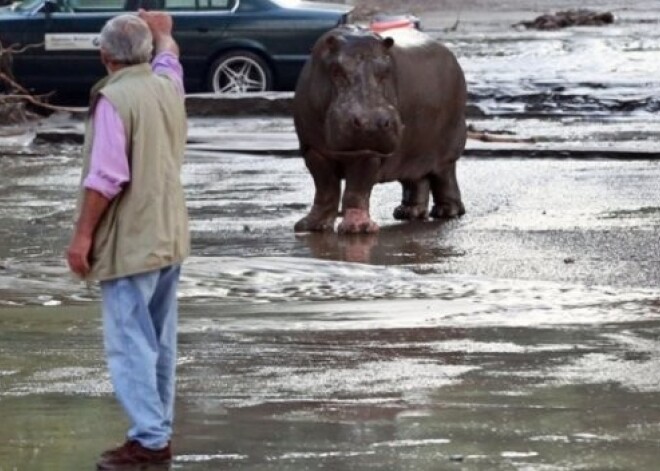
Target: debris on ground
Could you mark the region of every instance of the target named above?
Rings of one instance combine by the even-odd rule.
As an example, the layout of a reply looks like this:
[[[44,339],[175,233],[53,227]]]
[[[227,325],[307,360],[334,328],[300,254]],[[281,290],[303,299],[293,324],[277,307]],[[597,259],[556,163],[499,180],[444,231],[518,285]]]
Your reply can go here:
[[[599,12],[583,9],[571,10],[557,12],[553,14],[546,14],[539,16],[534,21],[523,21],[514,25],[514,27],[521,26],[528,29],[547,30],[553,30],[575,26],[602,26],[612,24],[615,19],[613,13],[609,12]]]
[[[19,83],[13,73],[13,56],[24,52],[30,49],[43,46],[43,43],[22,46],[13,44],[6,47],[0,42],[0,125],[6,125],[23,123],[30,119],[49,114],[54,111],[65,111],[76,112],[78,109],[52,105],[47,102],[50,94],[39,96],[34,95]]]
[[[468,125],[467,135],[468,139],[478,140],[484,142],[514,143],[534,143],[536,142],[534,138],[523,138],[515,137],[514,133],[500,131],[496,132],[485,131],[476,129],[473,124]]]

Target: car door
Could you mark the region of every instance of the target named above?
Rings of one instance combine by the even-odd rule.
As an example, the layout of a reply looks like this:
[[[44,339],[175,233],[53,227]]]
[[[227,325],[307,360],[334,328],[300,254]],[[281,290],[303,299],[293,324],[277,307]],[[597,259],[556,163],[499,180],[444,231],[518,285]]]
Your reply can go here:
[[[57,90],[64,95],[73,94],[77,95],[86,94],[92,85],[106,74],[105,67],[100,63],[98,39],[100,30],[110,18],[124,12],[125,0],[66,0],[60,10],[46,15],[45,24],[45,52],[41,65],[42,73],[58,83]]]
[[[124,11],[124,0],[43,0],[39,2],[30,2],[31,12],[23,12],[21,23],[24,30],[21,44],[34,46],[14,58],[14,67],[15,74],[19,82],[34,92],[41,93],[56,92],[56,98],[62,96],[86,96],[91,86],[99,79],[105,75],[105,70],[99,61],[98,36],[101,28],[109,18]]]
[[[203,90],[210,61],[225,36],[228,25],[232,20],[233,10],[236,0],[165,0],[165,7],[173,18],[173,35],[180,48],[181,60],[185,73],[186,90],[191,91]]]

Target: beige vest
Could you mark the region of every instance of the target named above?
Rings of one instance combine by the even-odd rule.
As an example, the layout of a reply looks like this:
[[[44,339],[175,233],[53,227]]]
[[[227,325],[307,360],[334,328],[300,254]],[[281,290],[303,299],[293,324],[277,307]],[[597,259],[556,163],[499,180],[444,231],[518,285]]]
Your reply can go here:
[[[94,237],[89,280],[106,280],[146,272],[182,262],[189,253],[189,236],[187,210],[180,177],[186,143],[187,127],[184,99],[171,79],[153,73],[149,64],[141,64],[122,69],[103,79],[92,90],[91,105],[87,122],[84,149],[83,181],[89,170],[93,136],[93,113],[99,94],[105,96],[118,112],[124,125],[131,176],[131,181],[111,203],[98,225]]]

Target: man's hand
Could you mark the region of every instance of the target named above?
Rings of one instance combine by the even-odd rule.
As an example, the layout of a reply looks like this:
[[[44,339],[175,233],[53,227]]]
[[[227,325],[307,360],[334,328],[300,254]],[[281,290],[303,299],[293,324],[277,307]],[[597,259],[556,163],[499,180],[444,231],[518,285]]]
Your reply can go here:
[[[154,40],[155,54],[157,55],[164,52],[169,52],[179,57],[179,48],[172,36],[173,23],[171,15],[165,12],[157,11],[146,11],[141,8],[138,12],[138,16],[145,21],[151,31]]]
[[[151,31],[155,41],[157,41],[163,36],[171,36],[173,23],[171,15],[165,12],[157,11],[146,11],[143,9],[139,9],[138,16],[147,23]]]
[[[96,229],[102,217],[109,205],[111,201],[103,195],[95,190],[85,189],[82,202],[80,213],[72,239],[67,252],[67,261],[72,272],[84,279],[90,272],[90,256]]]
[[[67,261],[71,271],[82,278],[83,278],[90,272],[90,264],[89,259],[92,246],[92,238],[89,236],[80,235],[77,231],[74,235],[67,251]]]

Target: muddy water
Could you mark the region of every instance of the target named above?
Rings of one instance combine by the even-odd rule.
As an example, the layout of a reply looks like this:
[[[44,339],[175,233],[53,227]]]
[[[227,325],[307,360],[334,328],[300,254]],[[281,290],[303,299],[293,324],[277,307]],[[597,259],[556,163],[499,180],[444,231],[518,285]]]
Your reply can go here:
[[[289,119],[193,122],[184,179],[190,207],[194,255],[186,265],[182,281],[178,412],[173,469],[198,470],[384,470],[657,470],[660,441],[660,345],[660,237],[660,164],[656,161],[525,159],[514,154],[509,159],[463,159],[459,177],[468,213],[458,221],[398,224],[390,216],[400,197],[396,184],[380,185],[372,195],[372,213],[383,228],[378,236],[294,235],[291,228],[312,202],[312,187],[301,159],[226,150],[228,138],[245,143],[264,135],[261,147],[278,152],[296,142]],[[96,290],[68,278],[62,257],[69,235],[80,162],[77,146],[23,146],[18,137],[0,155],[0,470],[90,470],[99,452],[120,440],[126,425],[111,395],[102,352]],[[606,32],[521,33],[480,23],[449,38],[462,55],[475,102],[492,115],[475,122],[481,127],[536,137],[540,146],[654,150],[659,124],[652,113],[657,82],[646,73],[656,67],[657,43],[648,23],[630,21]],[[608,99],[636,102],[628,109],[613,109]],[[617,70],[607,68],[598,52],[612,57]],[[639,33],[640,47],[623,46]],[[591,69],[576,66],[590,60]]]
[[[379,186],[374,195],[374,216],[384,226],[379,236],[293,235],[291,227],[313,197],[301,160],[219,152],[190,151],[185,171],[194,238],[194,253],[183,275],[179,396],[174,469],[198,470],[419,469],[535,470],[584,469],[654,470],[660,441],[658,332],[660,327],[657,240],[660,166],[652,161],[499,160],[465,159],[459,170],[469,214],[457,222],[407,225],[391,222],[390,213],[398,199],[395,185]],[[102,353],[96,289],[68,279],[61,255],[68,236],[78,161],[68,147],[55,155],[4,157],[0,212],[2,237],[0,351],[0,469],[90,469],[99,451],[120,440],[126,424],[111,395]]]
[[[312,198],[309,177],[300,159],[190,151],[184,177],[188,193],[195,257],[189,265],[183,289],[184,298],[261,297],[267,299],[315,297],[317,291],[324,299],[360,297],[438,296],[437,279],[410,276],[454,273],[499,278],[523,278],[608,285],[657,286],[657,234],[660,211],[653,203],[660,199],[660,165],[653,161],[497,160],[465,159],[458,172],[469,213],[459,221],[446,223],[398,224],[390,216],[399,199],[397,184],[377,186],[372,201],[372,213],[383,227],[377,236],[293,235],[292,226],[304,213]],[[67,154],[0,158],[4,178],[0,187],[0,281],[1,303],[8,305],[54,305],[82,302],[96,296],[96,291],[69,278],[62,256],[70,231],[80,160],[66,147]],[[305,257],[400,267],[399,271],[376,273],[359,283],[362,272],[351,264],[300,262]],[[262,261],[255,268],[250,265],[255,257]],[[307,277],[316,281],[308,286],[303,282]]]
[[[435,469],[594,469],[655,470],[660,434],[658,409],[658,295],[641,289],[623,293],[610,289],[562,288],[535,283],[512,283],[485,289],[473,280],[448,280],[445,296],[407,300],[287,302],[206,302],[185,305],[180,335],[179,390],[175,469],[206,470]],[[96,455],[121,436],[124,424],[112,398],[100,351],[100,326],[94,310],[83,307],[2,310],[0,402],[4,426],[0,428],[2,469],[90,469]]]
[[[471,100],[490,114],[524,117],[534,114],[549,116],[583,116],[611,118],[619,114],[654,113],[660,108],[658,99],[660,84],[660,31],[657,27],[660,9],[657,3],[636,1],[626,3],[602,1],[589,7],[599,11],[612,11],[616,18],[615,24],[605,28],[592,27],[576,28],[553,31],[536,31],[512,26],[520,21],[533,19],[539,13],[575,8],[575,3],[562,5],[541,5],[535,10],[531,2],[525,2],[525,11],[508,11],[504,8],[484,14],[467,11],[463,17],[463,22],[456,32],[443,31],[443,19],[434,17],[427,22],[431,33],[440,36],[458,56],[466,72]]]

